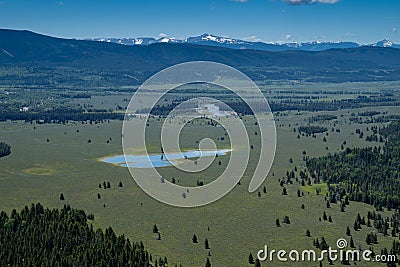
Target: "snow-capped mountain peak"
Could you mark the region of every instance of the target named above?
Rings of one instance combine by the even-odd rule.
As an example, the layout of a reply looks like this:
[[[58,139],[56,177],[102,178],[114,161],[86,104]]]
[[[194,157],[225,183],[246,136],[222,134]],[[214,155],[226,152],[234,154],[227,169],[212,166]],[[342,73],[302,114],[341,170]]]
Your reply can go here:
[[[373,44],[372,45],[372,46],[383,47],[391,47],[393,46],[393,42],[389,41],[391,40],[385,39],[380,41],[379,41]]]
[[[90,40],[94,41],[109,42],[124,45],[139,45],[144,46],[156,43],[185,43],[201,45],[215,46],[219,46],[234,49],[248,49],[270,51],[299,50],[310,51],[321,51],[334,48],[353,48],[362,46],[354,42],[339,41],[329,42],[316,41],[306,42],[275,42],[277,43],[270,42],[266,43],[262,42],[256,42],[248,41],[226,37],[222,37],[206,33],[198,36],[189,37],[185,39],[180,39],[164,36],[157,39],[149,37],[141,38],[95,38]],[[369,46],[384,47],[400,48],[400,44],[396,44],[386,39],[383,40],[369,45]]]

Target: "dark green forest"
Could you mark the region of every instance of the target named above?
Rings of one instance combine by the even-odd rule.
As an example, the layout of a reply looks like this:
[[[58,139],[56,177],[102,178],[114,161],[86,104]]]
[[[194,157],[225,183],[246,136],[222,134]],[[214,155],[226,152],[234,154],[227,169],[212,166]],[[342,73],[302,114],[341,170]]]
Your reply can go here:
[[[0,143],[0,158],[3,157],[4,157],[10,154],[11,152],[11,148],[8,144],[1,142]]]
[[[347,148],[343,152],[332,154],[319,158],[307,159],[306,163],[309,172],[316,181],[323,181],[329,184],[330,201],[334,201],[344,198],[373,205],[379,209],[385,207],[389,209],[400,209],[400,121],[390,123],[388,126],[379,129],[379,134],[385,138],[385,143],[383,147],[353,148]]]
[[[46,110],[35,112],[20,112],[12,110],[13,111],[4,110],[0,111],[0,121],[13,120],[22,120],[28,122],[41,120],[45,123],[64,123],[68,121],[92,121],[113,120],[117,119],[121,120],[124,118],[124,114],[119,113],[115,113],[103,111],[99,112],[98,111],[92,112],[85,112],[81,109],[73,109],[61,107],[56,109],[50,110]]]
[[[144,248],[142,243],[133,243],[124,236],[117,236],[111,227],[103,231],[99,229],[94,230],[91,224],[87,224],[87,216],[83,210],[74,209],[67,205],[60,209],[46,209],[40,204],[32,204],[31,208],[27,206],[20,212],[13,210],[9,216],[4,211],[0,213],[0,266],[80,266],[133,266],[140,267],[153,266],[151,263],[152,257]],[[164,266],[165,259],[160,259],[158,266]]]

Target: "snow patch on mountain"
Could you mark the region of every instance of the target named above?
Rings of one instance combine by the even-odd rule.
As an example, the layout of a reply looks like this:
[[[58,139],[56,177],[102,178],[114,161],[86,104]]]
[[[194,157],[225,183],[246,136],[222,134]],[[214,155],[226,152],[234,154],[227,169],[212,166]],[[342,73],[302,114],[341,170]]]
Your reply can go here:
[[[363,46],[353,42],[343,41],[325,42],[321,41],[301,42],[272,42],[246,41],[244,40],[218,36],[206,33],[199,36],[189,37],[185,39],[179,39],[168,37],[165,35],[160,36],[158,39],[149,37],[141,38],[94,38],[88,40],[113,43],[124,45],[138,45],[145,46],[157,43],[185,43],[202,45],[217,46],[235,49],[248,49],[270,51],[300,50],[309,51],[321,51],[334,48],[353,48]],[[367,46],[400,48],[400,44],[396,44],[386,39],[369,45]]]

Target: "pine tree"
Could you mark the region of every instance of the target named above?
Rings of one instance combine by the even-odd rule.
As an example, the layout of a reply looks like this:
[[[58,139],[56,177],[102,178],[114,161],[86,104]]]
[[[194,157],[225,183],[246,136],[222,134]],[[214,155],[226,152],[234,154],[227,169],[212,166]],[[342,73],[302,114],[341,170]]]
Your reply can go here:
[[[159,231],[157,225],[154,225],[153,228],[153,233],[158,233]]]
[[[283,186],[282,195],[287,195],[287,189],[284,187]]]
[[[280,227],[280,223],[279,219],[276,219],[276,226],[279,227]]]
[[[248,258],[248,262],[251,264],[254,264],[254,259],[252,253],[250,253]]]
[[[208,239],[207,240],[206,238],[204,243],[205,249],[210,249],[210,248],[209,244]]]
[[[261,267],[261,264],[259,259],[256,259],[255,262],[255,266],[253,267]]]
[[[310,231],[307,229],[306,232],[306,236],[310,237],[311,235]]]
[[[318,238],[315,240],[315,246],[316,248],[320,248],[320,244]]]
[[[355,245],[352,237],[351,236],[350,242],[350,246],[351,248],[355,248]]]
[[[351,236],[351,232],[349,227],[347,227],[346,230],[346,234],[347,236]]]
[[[198,240],[196,235],[194,234],[192,238],[192,242],[194,243],[198,243]]]
[[[62,193],[61,193],[59,198],[60,198],[61,201],[65,200],[64,194]]]
[[[320,249],[323,250],[327,250],[329,247],[326,242],[325,238],[323,237],[321,238]]]
[[[284,223],[289,224],[291,223],[289,217],[290,216],[285,216],[283,220]]]
[[[212,266],[209,258],[208,257],[206,263],[205,267],[211,267]]]
[[[323,217],[322,217],[325,222],[327,219],[327,215],[325,211],[323,213]]]

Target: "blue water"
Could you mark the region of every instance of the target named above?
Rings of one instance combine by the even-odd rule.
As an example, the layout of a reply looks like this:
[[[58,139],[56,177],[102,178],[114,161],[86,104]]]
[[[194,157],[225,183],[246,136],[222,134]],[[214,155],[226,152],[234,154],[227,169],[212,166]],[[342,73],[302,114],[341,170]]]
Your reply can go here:
[[[223,150],[209,151],[204,151],[194,150],[181,153],[164,154],[163,159],[161,154],[145,155],[121,155],[104,158],[102,161],[108,163],[116,164],[122,167],[145,168],[160,167],[164,167],[173,165],[177,163],[176,161],[181,159],[188,158],[188,159],[195,158],[206,157],[218,155],[224,155],[231,150],[228,149],[221,149]]]

